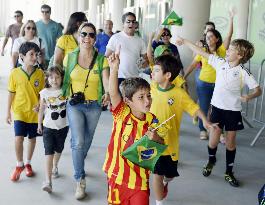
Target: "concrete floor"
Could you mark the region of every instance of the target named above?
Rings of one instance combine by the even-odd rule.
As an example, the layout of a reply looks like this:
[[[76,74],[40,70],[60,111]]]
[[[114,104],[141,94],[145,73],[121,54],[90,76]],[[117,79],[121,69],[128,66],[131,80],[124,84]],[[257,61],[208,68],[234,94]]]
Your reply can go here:
[[[13,127],[5,123],[7,87],[7,78],[9,73],[8,64],[8,57],[0,57],[0,140],[0,160],[1,164],[0,169],[0,205],[48,205],[69,204],[73,205],[82,204],[87,204],[96,205],[107,204],[106,199],[107,192],[106,177],[101,168],[104,160],[106,148],[108,143],[111,130],[112,122],[111,116],[109,112],[103,112],[100,119],[91,149],[86,160],[87,182],[87,193],[88,195],[84,201],[78,201],[74,199],[75,183],[72,176],[73,172],[70,145],[69,147],[69,136],[59,166],[59,170],[61,177],[53,181],[53,186],[54,192],[51,194],[41,191],[41,187],[44,176],[44,170],[45,160],[43,144],[41,137],[38,138],[35,152],[32,163],[33,167],[36,172],[36,176],[32,178],[27,178],[23,173],[20,180],[16,183],[10,182],[10,175],[16,163],[15,157],[14,146]],[[259,139],[255,147],[250,147],[250,143],[259,129],[256,128],[252,129],[248,128],[238,134],[238,143],[235,168],[235,175],[241,182],[242,186],[238,188],[234,188],[225,182],[223,174],[225,170],[225,147],[222,145],[218,146],[217,163],[211,176],[207,178],[203,177],[201,173],[202,168],[207,159],[207,141],[201,141],[198,137],[198,130],[192,123],[190,117],[184,115],[181,131],[181,140],[180,144],[181,154],[179,166],[180,177],[170,183],[168,197],[165,202],[165,205],[222,205],[226,204],[233,205],[252,205],[257,204],[257,195],[260,188],[265,182],[265,162],[264,158],[265,154],[265,142],[264,137]],[[151,192],[151,204],[155,204],[153,192]]]

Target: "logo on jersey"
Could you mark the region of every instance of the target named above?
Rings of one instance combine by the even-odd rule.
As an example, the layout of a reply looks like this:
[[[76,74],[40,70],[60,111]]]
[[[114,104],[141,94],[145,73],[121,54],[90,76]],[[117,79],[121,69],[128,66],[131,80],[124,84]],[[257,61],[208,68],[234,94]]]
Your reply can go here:
[[[168,100],[168,104],[171,105],[173,105],[174,101],[174,99],[173,98],[169,98]]]
[[[34,85],[36,87],[40,86],[39,85],[39,80],[35,80]]]
[[[145,160],[149,160],[155,157],[156,157],[157,153],[157,149],[155,147],[151,148],[147,148],[143,146],[137,146],[138,155],[139,159],[139,162],[141,162]]]

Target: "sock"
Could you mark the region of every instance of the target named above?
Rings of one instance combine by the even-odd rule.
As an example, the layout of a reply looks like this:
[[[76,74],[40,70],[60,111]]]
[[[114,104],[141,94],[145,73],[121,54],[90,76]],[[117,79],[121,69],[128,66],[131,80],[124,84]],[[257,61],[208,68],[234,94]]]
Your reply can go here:
[[[31,160],[27,160],[26,163],[27,164],[31,164]]]
[[[226,149],[226,173],[232,173],[232,171],[234,163],[236,153],[236,149],[232,150],[230,150]]]
[[[157,199],[156,201],[156,205],[163,205],[163,200],[158,201]]]
[[[24,166],[24,162],[22,161],[18,161],[17,164],[18,167],[23,167]]]
[[[215,148],[211,148],[208,146],[209,161],[210,163],[215,164],[216,160],[216,157],[217,147]]]

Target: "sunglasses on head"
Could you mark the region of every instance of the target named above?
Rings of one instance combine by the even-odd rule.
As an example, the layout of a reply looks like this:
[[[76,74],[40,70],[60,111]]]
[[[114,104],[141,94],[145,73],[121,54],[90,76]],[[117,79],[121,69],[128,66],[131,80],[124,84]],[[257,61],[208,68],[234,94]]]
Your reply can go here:
[[[36,28],[35,27],[31,27],[29,26],[25,28],[28,30],[34,30],[35,32]]]
[[[164,37],[166,36],[170,36],[172,35],[168,33],[164,33],[160,36]]]
[[[80,35],[81,37],[86,38],[84,37],[89,36],[91,38],[95,38],[96,34],[94,33],[81,32]]]
[[[47,14],[51,12],[47,10],[42,10],[41,12]]]

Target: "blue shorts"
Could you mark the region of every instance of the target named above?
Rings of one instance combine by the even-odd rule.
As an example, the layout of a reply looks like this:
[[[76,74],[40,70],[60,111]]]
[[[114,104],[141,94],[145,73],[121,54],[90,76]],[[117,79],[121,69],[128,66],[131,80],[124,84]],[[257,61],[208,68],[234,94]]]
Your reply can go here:
[[[15,136],[22,136],[27,137],[27,135],[29,139],[36,138],[34,137],[38,136],[37,131],[38,124],[36,123],[28,123],[21,121],[15,120],[14,122],[14,126]]]

